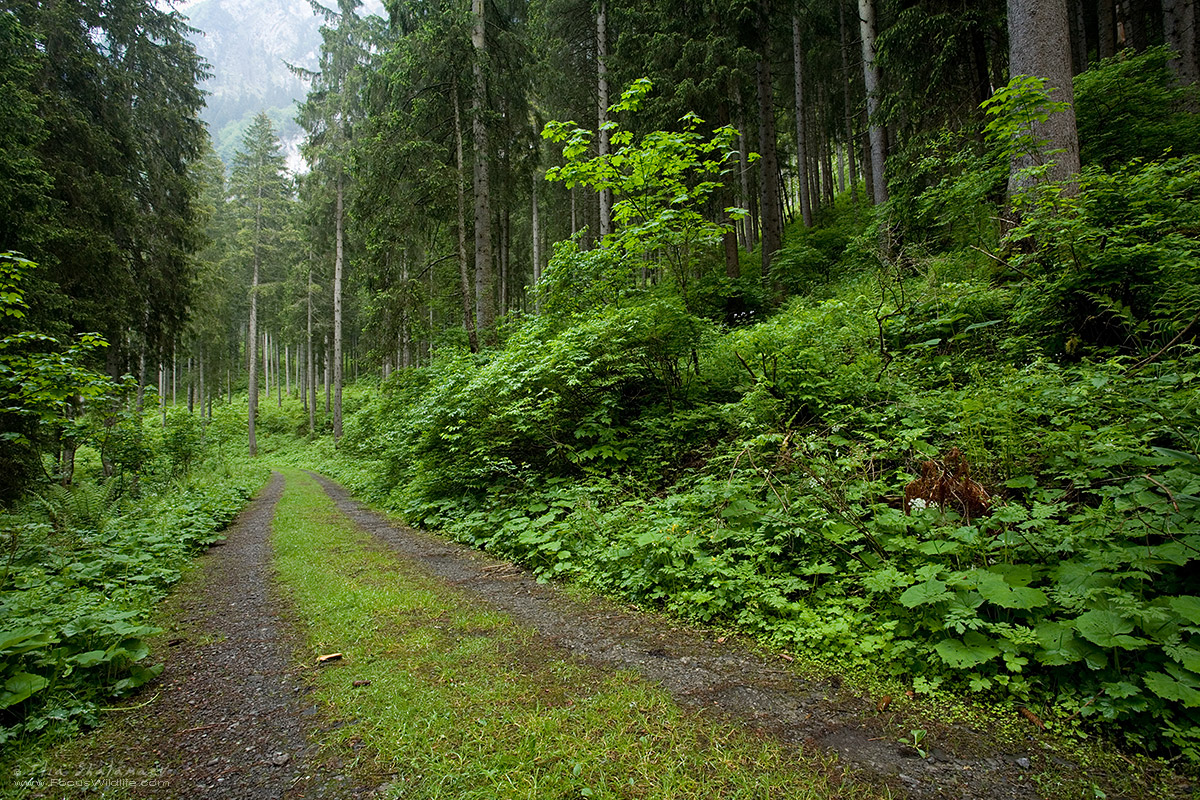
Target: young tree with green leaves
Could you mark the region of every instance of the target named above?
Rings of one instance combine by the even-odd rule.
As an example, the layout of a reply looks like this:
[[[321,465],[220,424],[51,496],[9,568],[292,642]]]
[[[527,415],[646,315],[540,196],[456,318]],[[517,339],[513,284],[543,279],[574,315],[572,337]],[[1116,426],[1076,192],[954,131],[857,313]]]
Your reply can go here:
[[[702,249],[715,246],[731,227],[705,218],[703,211],[707,200],[723,186],[723,174],[734,167],[736,131],[729,125],[718,129],[710,139],[699,131],[704,120],[689,112],[680,122],[680,131],[653,131],[638,139],[615,121],[608,122],[613,153],[591,157],[592,131],[577,127],[574,122],[548,122],[543,135],[547,140],[563,144],[564,166],[547,169],[547,180],[566,182],[569,187],[578,184],[613,194],[613,231],[603,243],[635,260],[662,253],[686,306],[690,306],[689,285]],[[620,101],[608,109],[614,114],[637,111],[653,87],[649,79],[640,79],[623,92]],[[742,209],[727,208],[735,220],[745,213]]]

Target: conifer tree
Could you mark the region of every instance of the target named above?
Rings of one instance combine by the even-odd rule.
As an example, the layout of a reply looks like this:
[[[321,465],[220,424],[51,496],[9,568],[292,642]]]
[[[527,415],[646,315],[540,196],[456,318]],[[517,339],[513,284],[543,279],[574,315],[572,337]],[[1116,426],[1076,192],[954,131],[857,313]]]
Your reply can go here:
[[[258,401],[258,332],[260,288],[265,278],[277,275],[282,260],[286,255],[284,249],[292,192],[281,145],[269,117],[264,113],[259,113],[244,136],[241,147],[235,156],[230,179],[232,200],[237,221],[237,257],[249,269],[248,370],[249,408],[248,415],[249,452],[252,457],[258,453],[255,426]]]

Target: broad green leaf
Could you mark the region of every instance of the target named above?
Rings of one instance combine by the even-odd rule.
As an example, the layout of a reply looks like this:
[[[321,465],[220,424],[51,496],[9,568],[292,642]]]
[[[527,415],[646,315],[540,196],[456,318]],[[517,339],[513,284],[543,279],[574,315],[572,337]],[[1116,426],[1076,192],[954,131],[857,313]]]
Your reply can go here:
[[[951,593],[947,591],[946,584],[940,580],[932,578],[924,582],[914,585],[900,595],[899,600],[905,606],[911,608],[924,604],[933,603],[949,599]]]
[[[1096,609],[1083,614],[1075,620],[1075,627],[1081,636],[1099,646],[1107,648],[1136,648],[1145,644],[1145,640],[1127,635],[1133,630],[1134,624],[1113,611]]]
[[[1200,691],[1161,672],[1151,672],[1143,678],[1145,685],[1156,695],[1165,699],[1180,702],[1189,707],[1200,707]]]
[[[1038,661],[1049,666],[1059,666],[1084,660],[1092,650],[1091,646],[1078,639],[1072,626],[1057,622],[1046,621],[1037,625],[1035,629],[1035,635],[1042,650],[1038,655]]]
[[[986,637],[976,632],[969,632],[963,640],[953,639],[946,639],[936,645],[935,650],[944,662],[951,667],[959,669],[970,669],[991,659],[1000,654],[1000,650]]]
[[[1193,624],[1200,624],[1200,597],[1188,595],[1182,595],[1176,597],[1170,598],[1169,603],[1172,609],[1182,617]]]
[[[72,656],[72,657],[68,660],[83,667],[89,667],[109,660],[110,656],[106,651],[98,650],[94,650]]]
[[[0,653],[16,654],[27,652],[50,643],[51,639],[50,635],[39,628],[23,628],[16,630],[0,633]]]
[[[7,708],[23,701],[47,686],[49,682],[46,678],[39,675],[21,672],[14,675],[5,682],[3,693],[0,693],[0,708]]]

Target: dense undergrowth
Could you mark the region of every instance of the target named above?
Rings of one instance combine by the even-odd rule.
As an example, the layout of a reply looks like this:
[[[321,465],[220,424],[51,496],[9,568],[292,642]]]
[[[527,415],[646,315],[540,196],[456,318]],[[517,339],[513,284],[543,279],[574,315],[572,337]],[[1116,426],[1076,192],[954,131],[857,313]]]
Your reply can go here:
[[[446,349],[428,367],[404,372],[361,396],[329,470],[376,502],[479,547],[528,563],[542,576],[574,579],[686,617],[740,627],[779,647],[891,674],[922,694],[947,689],[1023,706],[1058,730],[1117,730],[1134,746],[1200,760],[1200,594],[1193,585],[1200,554],[1200,329],[1200,159],[1149,147],[1131,123],[1127,138],[1107,141],[1073,187],[1044,186],[1019,198],[1015,228],[996,227],[1007,161],[961,142],[948,162],[938,141],[912,163],[938,155],[941,174],[899,187],[891,204],[867,220],[844,201],[813,231],[793,230],[765,285],[708,274],[695,279],[686,305],[673,285],[639,286],[613,254],[562,247],[545,275],[542,314],[510,321],[502,346],[480,355]],[[1158,74],[1153,54],[1111,63],[1081,88],[1080,125],[1104,128],[1103,109],[1088,99]],[[1169,114],[1145,117],[1184,143],[1195,118]],[[770,298],[796,294],[777,308]]]
[[[211,423],[181,410],[171,412],[164,421],[152,414],[143,421],[132,415],[82,420],[72,484],[45,482],[0,515],[4,551],[0,579],[0,738],[10,759],[26,757],[46,743],[98,724],[104,710],[158,674],[162,665],[148,666],[149,637],[159,631],[152,623],[154,609],[198,551],[213,543],[266,477],[265,466],[229,456],[241,450],[239,414],[228,408]]]

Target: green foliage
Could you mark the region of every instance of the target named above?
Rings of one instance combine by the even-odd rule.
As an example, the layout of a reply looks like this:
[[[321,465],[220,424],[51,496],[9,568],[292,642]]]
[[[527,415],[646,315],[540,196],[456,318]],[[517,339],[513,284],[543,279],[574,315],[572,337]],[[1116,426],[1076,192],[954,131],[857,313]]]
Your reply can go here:
[[[97,709],[108,698],[125,695],[161,672],[161,665],[147,665],[150,649],[146,638],[159,631],[150,624],[152,611],[198,549],[211,544],[244,504],[262,477],[262,468],[240,467],[235,475],[182,484],[167,483],[137,499],[114,496],[115,483],[48,487],[0,518],[5,563],[0,582],[0,742],[51,732],[62,735],[97,723]]]
[[[1090,168],[1079,175],[1079,191],[1073,197],[1050,191],[1032,196],[1021,223],[1008,238],[1022,248],[1013,259],[1014,266],[1027,276],[1015,321],[1055,342],[1070,354],[1084,347],[1116,347],[1135,352],[1157,340],[1166,341],[1180,333],[1200,308],[1200,251],[1195,232],[1200,221],[1200,158],[1192,156],[1147,163],[1136,161],[1111,172]]]
[[[687,305],[688,287],[700,251],[716,244],[729,227],[708,220],[702,210],[709,197],[722,186],[721,179],[738,159],[734,144],[737,133],[730,125],[718,128],[709,139],[699,131],[704,120],[690,112],[679,120],[679,131],[651,131],[635,142],[634,134],[611,121],[606,124],[613,152],[605,156],[589,155],[594,133],[571,122],[549,121],[542,132],[545,139],[563,144],[564,166],[547,169],[546,180],[562,181],[570,188],[579,183],[597,191],[612,191],[615,201],[612,208],[614,230],[604,244],[637,259],[653,253],[663,253]],[[653,87],[648,79],[640,78],[624,91],[620,101],[608,109],[614,114],[637,111]],[[732,220],[746,214],[745,209],[725,209]]]
[[[1048,120],[1050,115],[1068,109],[1070,104],[1050,100],[1043,78],[1027,75],[1013,76],[1008,84],[996,90],[982,106],[988,118],[984,128],[988,140],[996,149],[1005,164],[1022,158],[1036,167],[1044,166],[1045,157],[1053,154],[1045,151],[1047,142],[1036,135],[1035,126]]]
[[[1081,146],[1081,159],[1084,165],[1094,164],[1110,169],[1135,159],[1151,160],[1163,157],[1167,153],[1177,157],[1196,153],[1200,139],[1200,117],[1186,109],[1187,98],[1195,95],[1195,87],[1180,88],[1168,64],[1172,53],[1166,46],[1159,46],[1140,53],[1125,51],[1078,75],[1075,80],[1075,110]]]

